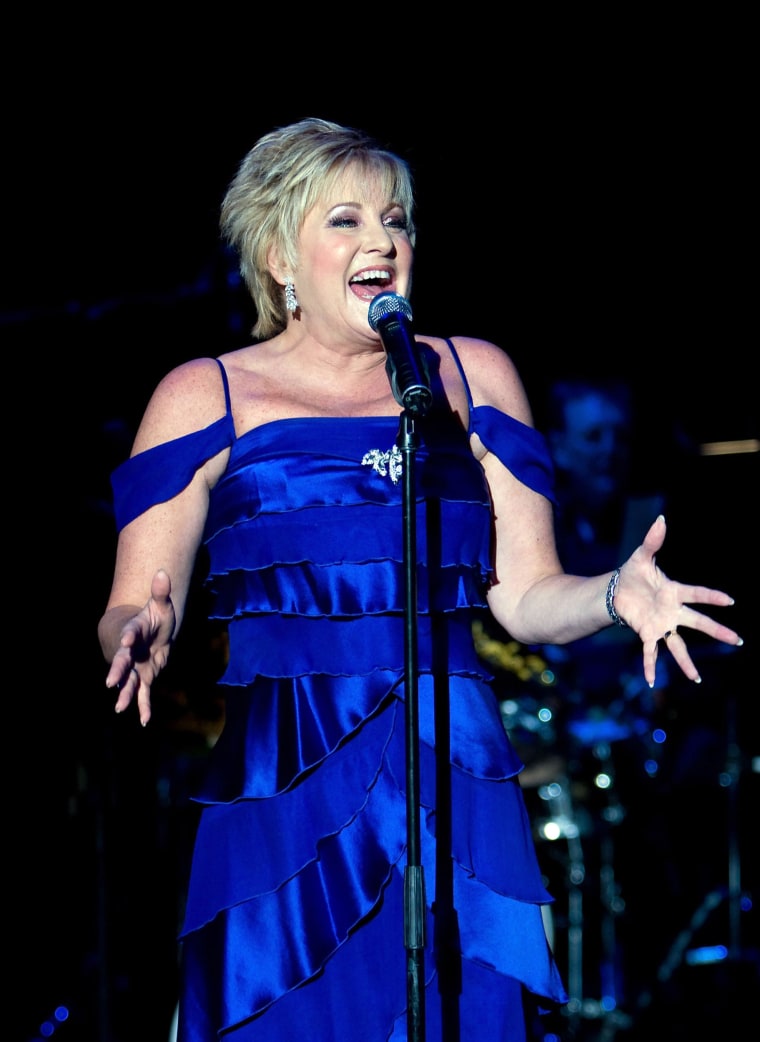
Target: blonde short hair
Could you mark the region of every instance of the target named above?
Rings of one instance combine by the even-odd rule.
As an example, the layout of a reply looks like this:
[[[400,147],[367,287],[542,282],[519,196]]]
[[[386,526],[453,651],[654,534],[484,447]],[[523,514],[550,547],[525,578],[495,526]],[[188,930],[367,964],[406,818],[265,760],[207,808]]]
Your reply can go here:
[[[275,130],[260,138],[243,160],[223,200],[220,225],[224,239],[238,254],[241,274],[253,299],[258,317],[252,331],[257,339],[269,338],[285,328],[287,320],[283,289],[272,276],[268,267],[268,255],[273,248],[283,264],[293,270],[297,268],[297,242],[304,219],[320,197],[348,167],[354,164],[377,177],[389,200],[403,208],[407,219],[410,240],[414,246],[415,234],[413,222],[414,198],[413,179],[407,163],[364,132],[317,118],[308,118]]]

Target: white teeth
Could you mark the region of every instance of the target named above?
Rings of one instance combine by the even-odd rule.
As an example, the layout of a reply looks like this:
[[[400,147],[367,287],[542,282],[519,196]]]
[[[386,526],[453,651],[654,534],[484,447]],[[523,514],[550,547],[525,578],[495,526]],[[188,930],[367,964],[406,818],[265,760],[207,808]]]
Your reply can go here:
[[[371,270],[362,272],[352,278],[351,282],[365,281],[375,279],[390,279],[390,273],[386,270]]]

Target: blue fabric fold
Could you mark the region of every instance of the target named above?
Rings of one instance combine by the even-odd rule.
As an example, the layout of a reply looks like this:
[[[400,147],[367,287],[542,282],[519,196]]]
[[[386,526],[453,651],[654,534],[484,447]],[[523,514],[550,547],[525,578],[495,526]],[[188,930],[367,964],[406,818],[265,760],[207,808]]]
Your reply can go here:
[[[490,406],[476,406],[471,413],[470,430],[478,435],[483,443],[523,484],[557,504],[554,491],[555,477],[553,464],[543,433]]]
[[[228,413],[210,427],[131,458],[112,475],[118,527],[178,493],[211,455],[229,447],[229,464],[212,493],[204,537],[213,617],[227,621],[230,655],[219,686],[226,703],[225,725],[194,798],[202,806],[181,935],[183,983],[178,1042],[274,1042],[307,1036],[314,1042],[360,1037],[367,1042],[398,1042],[405,1037],[406,977],[403,944],[403,878],[406,848],[405,622],[402,490],[395,447],[398,417],[301,418],[273,421],[235,438],[228,401]],[[527,486],[551,499],[551,468],[544,441],[537,432],[493,409],[470,406],[469,431],[440,403],[417,424],[416,481],[418,613],[417,619],[420,803],[427,925],[425,976],[432,1036],[454,1009],[461,1022],[461,1042],[513,1042],[522,1023],[522,994],[532,992],[547,1004],[567,1000],[544,934],[541,906],[551,900],[541,879],[518,778],[522,766],[502,723],[489,672],[477,655],[472,638],[473,612],[484,609],[492,568],[490,495],[482,467],[469,451],[472,432]]]

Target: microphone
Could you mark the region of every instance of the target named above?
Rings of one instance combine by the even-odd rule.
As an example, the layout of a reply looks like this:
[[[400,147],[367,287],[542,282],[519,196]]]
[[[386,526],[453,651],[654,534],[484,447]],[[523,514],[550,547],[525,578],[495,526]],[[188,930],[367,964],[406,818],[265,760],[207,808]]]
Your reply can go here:
[[[372,329],[379,334],[386,352],[386,370],[395,399],[409,413],[419,416],[425,415],[431,406],[433,399],[427,366],[414,338],[411,325],[412,313],[410,304],[403,296],[389,292],[384,292],[375,297],[369,305],[368,320]]]

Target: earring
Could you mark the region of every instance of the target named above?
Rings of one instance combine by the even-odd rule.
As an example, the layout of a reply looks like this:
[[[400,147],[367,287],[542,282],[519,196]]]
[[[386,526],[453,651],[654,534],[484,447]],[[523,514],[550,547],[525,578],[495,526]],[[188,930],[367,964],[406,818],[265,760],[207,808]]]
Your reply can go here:
[[[298,304],[293,281],[288,277],[285,282],[285,295],[286,307],[289,312],[294,313],[298,309]]]

